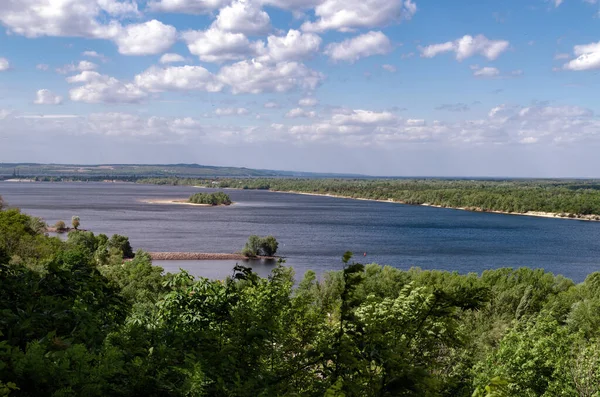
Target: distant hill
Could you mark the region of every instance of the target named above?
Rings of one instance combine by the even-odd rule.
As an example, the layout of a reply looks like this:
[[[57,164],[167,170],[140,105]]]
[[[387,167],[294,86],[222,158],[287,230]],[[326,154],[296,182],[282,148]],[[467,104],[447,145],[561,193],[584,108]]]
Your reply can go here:
[[[7,179],[13,177],[27,178],[38,177],[86,179],[87,176],[92,180],[117,178],[122,179],[126,178],[171,177],[206,178],[217,177],[262,177],[292,177],[315,178],[338,177],[365,177],[364,175],[350,174],[336,174],[253,169],[241,167],[225,167],[194,164],[101,164],[94,165],[60,164],[13,163],[0,163],[0,179]]]

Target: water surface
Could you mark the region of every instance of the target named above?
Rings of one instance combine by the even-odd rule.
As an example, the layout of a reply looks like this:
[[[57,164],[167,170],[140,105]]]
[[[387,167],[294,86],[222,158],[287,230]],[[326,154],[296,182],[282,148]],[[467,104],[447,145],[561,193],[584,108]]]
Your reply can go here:
[[[200,189],[192,187],[161,186],[115,183],[30,183],[0,182],[0,193],[10,205],[22,208],[24,212],[44,218],[50,225],[61,219],[68,223],[73,215],[81,216],[81,227],[99,233],[128,235],[134,249],[141,248],[150,251],[234,252],[240,250],[250,234],[274,235],[280,243],[279,253],[287,258],[287,262],[300,276],[308,269],[315,269],[318,273],[341,268],[341,257],[346,250],[354,251],[356,261],[388,264],[405,270],[413,266],[466,273],[501,267],[539,267],[581,282],[590,272],[600,270],[600,223],[470,212],[448,209],[249,190],[226,190],[236,204],[228,207],[205,207],[141,203],[143,199],[183,199]],[[199,276],[220,277],[230,274],[234,261],[168,262],[160,264],[171,272],[182,266]],[[266,274],[274,264],[253,264],[261,274]]]

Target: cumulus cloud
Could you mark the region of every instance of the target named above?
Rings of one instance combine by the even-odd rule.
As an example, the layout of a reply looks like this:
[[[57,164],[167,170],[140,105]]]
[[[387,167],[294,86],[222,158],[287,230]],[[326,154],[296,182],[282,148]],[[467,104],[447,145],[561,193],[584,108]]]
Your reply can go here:
[[[495,60],[504,52],[509,48],[510,42],[503,40],[491,40],[481,34],[474,37],[467,34],[461,38],[454,41],[426,46],[420,48],[421,56],[427,58],[432,58],[439,54],[447,52],[455,52],[458,62],[476,55],[480,55],[490,60]]]
[[[113,40],[117,45],[120,53],[127,55],[143,55],[163,52],[174,43],[176,36],[176,31],[174,27],[163,24],[156,20],[124,26],[112,18],[137,13],[136,1],[98,0],[83,0],[71,1],[25,0],[8,0],[0,2],[0,22],[6,26],[9,32],[29,37],[51,36],[60,37],[83,37]]]
[[[280,131],[286,128],[294,140],[312,142],[341,142],[346,145],[356,145],[363,146],[401,144],[412,142],[440,142],[448,144],[472,144],[476,145],[493,144],[510,144],[519,145],[523,144],[558,143],[563,144],[581,140],[600,139],[600,122],[591,110],[574,106],[553,106],[535,105],[526,107],[501,105],[492,109],[486,118],[448,122],[436,120],[412,119],[404,119],[396,117],[389,113],[363,110],[346,110],[334,114],[328,119],[309,124],[281,127]],[[456,105],[442,105],[443,108],[456,109]]]
[[[162,68],[152,67],[142,73],[137,75],[134,80],[137,87],[150,92],[179,91],[193,90],[211,92],[218,92],[222,90],[223,84],[216,79],[214,75],[204,68],[200,66],[187,66]]]
[[[162,64],[174,63],[185,62],[185,58],[182,56],[178,54],[174,53],[167,53],[162,55],[159,61]]]
[[[85,71],[77,75],[67,78],[67,82],[74,84],[83,84],[69,91],[70,100],[78,102],[95,103],[136,103],[149,95],[133,83],[124,83],[113,77],[102,75],[94,71]]]
[[[172,26],[166,25],[157,20],[153,20],[143,23],[129,25],[123,28],[119,29],[117,33],[111,35],[118,47],[120,53],[126,55],[147,55],[158,54],[167,50],[174,44],[177,38],[177,30]]]
[[[10,69],[10,62],[5,58],[1,58],[0,56],[0,72],[2,71],[6,71],[6,70]]]
[[[273,65],[259,62],[254,60],[250,61],[245,60],[231,65],[225,66],[219,71],[218,76],[219,80],[231,87],[232,93],[236,94],[245,93],[252,93],[256,94],[264,92],[285,92],[296,88],[313,90],[324,80],[324,76],[320,73],[312,70],[302,64],[295,62],[281,62]]]
[[[576,45],[574,48],[574,53],[577,57],[564,65],[563,68],[567,70],[576,71],[582,71],[596,69],[600,69],[600,42],[583,45]]]
[[[315,106],[318,104],[318,100],[316,98],[312,97],[307,97],[299,100],[298,105],[304,107],[310,107]]]
[[[302,25],[301,29],[308,32],[322,32],[328,30],[350,31],[355,29],[385,26],[395,22],[411,19],[418,9],[412,0],[325,0],[315,7],[315,15],[318,19],[314,22],[306,22]]]
[[[60,74],[66,74],[75,72],[79,71],[79,72],[95,70],[99,66],[92,62],[83,60],[76,64],[72,63],[56,69],[56,72]]]
[[[199,14],[205,14],[229,4],[229,0],[152,0],[148,2],[148,6],[151,11],[161,12],[176,13]]]
[[[229,5],[221,9],[213,25],[216,29],[237,33],[242,33],[248,35],[267,33],[271,28],[269,15],[264,11],[260,7],[258,3],[247,0],[237,0]]]
[[[56,95],[47,89],[42,89],[37,91],[36,95],[36,99],[34,101],[35,104],[44,105],[57,105],[62,103],[62,97]]]
[[[372,31],[338,43],[331,43],[326,48],[325,53],[332,61],[344,61],[352,63],[361,58],[376,55],[381,55],[386,54],[392,51],[392,46],[390,41],[381,31]]]
[[[290,29],[285,36],[280,36],[270,35],[267,39],[266,47],[260,43],[257,51],[260,55],[257,59],[261,62],[301,61],[309,58],[319,51],[322,40],[318,35],[311,33],[303,33],[297,30]]]
[[[241,115],[245,115],[249,113],[248,109],[244,108],[218,108],[215,110],[215,114],[219,116],[224,116]]]
[[[216,28],[212,27],[204,31],[187,31],[182,34],[182,38],[187,44],[189,51],[193,54],[199,57],[200,61],[221,63],[227,61],[240,60],[249,55],[255,54],[256,50],[256,45],[252,44],[244,34],[238,33],[226,32]]]
[[[82,56],[91,58],[95,58],[99,59],[103,62],[106,62],[107,60],[107,59],[104,55],[99,53],[95,51],[84,51],[82,54]]]
[[[308,111],[302,108],[296,108],[289,110],[285,115],[286,118],[299,118],[301,117],[312,118],[316,116],[316,113],[313,111]]]

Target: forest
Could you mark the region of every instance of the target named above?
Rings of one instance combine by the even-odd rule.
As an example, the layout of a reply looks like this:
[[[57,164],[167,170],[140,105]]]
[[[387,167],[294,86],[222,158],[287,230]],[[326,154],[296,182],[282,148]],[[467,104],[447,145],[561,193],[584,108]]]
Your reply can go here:
[[[498,211],[512,213],[525,213],[529,211],[555,213],[570,217],[597,215],[600,220],[600,182],[592,180],[482,180],[420,179],[312,179],[262,178],[204,180],[183,178],[151,178],[138,180],[138,183],[144,183],[178,185],[203,185],[222,188],[257,189],[286,192],[294,192],[335,195],[344,197],[391,201],[415,205],[426,204],[452,208],[463,208],[478,211]]]
[[[339,270],[317,276],[312,270],[301,276],[280,262],[266,279],[258,276],[249,268],[237,265],[226,280],[198,279],[185,272],[166,274],[141,250],[132,255],[128,238],[71,230],[66,241],[45,235],[38,226],[40,221],[15,209],[0,210],[0,396],[335,396],[599,396],[600,392],[600,273],[592,273],[579,285],[561,276],[530,268],[485,270],[482,274],[462,274],[413,268],[406,270],[354,262],[351,253],[340,253]]]

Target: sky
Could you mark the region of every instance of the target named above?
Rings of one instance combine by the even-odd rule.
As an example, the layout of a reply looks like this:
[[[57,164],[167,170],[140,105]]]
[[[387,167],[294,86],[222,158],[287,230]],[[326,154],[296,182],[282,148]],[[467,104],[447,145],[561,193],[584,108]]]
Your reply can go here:
[[[590,177],[600,177],[600,0],[151,0],[0,0],[0,162],[78,163],[189,163],[269,169],[397,176]]]

